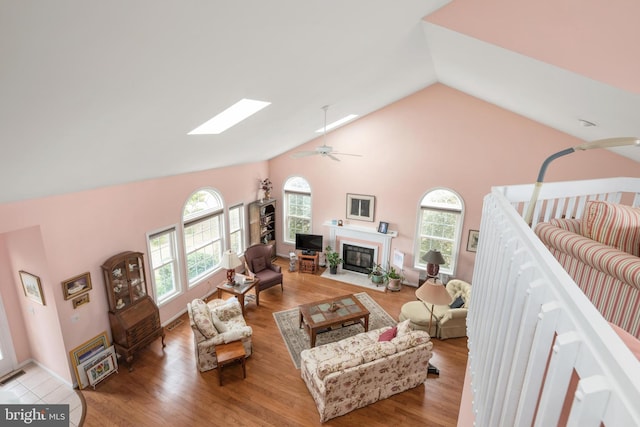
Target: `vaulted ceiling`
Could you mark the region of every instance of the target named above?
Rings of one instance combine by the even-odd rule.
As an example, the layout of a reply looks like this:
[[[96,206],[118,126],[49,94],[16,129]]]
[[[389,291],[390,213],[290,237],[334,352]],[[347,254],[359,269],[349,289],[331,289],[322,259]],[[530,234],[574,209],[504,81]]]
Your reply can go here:
[[[330,105],[329,122],[351,113],[363,116],[438,81],[586,141],[607,137],[640,135],[640,66],[634,20],[640,13],[638,2],[615,0],[608,3],[572,0],[516,3],[506,0],[433,0],[351,0],[347,1],[247,0],[235,2],[216,0],[159,1],[155,0],[0,0],[0,181],[0,203],[268,159],[288,151],[317,137],[315,130],[323,126],[322,105]],[[269,107],[220,135],[188,136],[189,131],[244,97],[273,102]],[[640,149],[614,149],[619,153],[640,162]],[[589,128],[581,125],[580,119],[597,124]]]

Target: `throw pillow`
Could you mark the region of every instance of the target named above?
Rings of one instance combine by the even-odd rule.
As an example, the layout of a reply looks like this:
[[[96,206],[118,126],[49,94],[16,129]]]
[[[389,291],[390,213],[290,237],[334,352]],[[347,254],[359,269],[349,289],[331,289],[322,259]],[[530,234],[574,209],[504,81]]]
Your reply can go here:
[[[397,324],[397,330],[396,337],[401,337],[410,333],[412,330],[410,326],[410,319],[401,322]]]
[[[379,342],[385,341],[389,341],[397,335],[397,326],[392,328],[391,328],[384,332],[380,334],[379,338],[378,339]]]
[[[640,209],[624,205],[601,201],[589,201],[585,206],[585,212],[582,219],[582,235],[586,237],[606,245],[611,246],[635,256],[640,256]]]
[[[252,264],[253,270],[254,273],[258,273],[266,268],[266,262],[264,257],[260,257],[252,260]]]
[[[464,301],[462,298],[462,296],[459,296],[450,304],[450,308],[460,308],[464,305]]]
[[[218,333],[211,319],[209,307],[207,305],[203,300],[199,299],[194,299],[191,304],[191,312],[194,323],[199,331],[204,337],[208,339],[213,337],[217,335]]]
[[[227,332],[228,328],[227,327],[214,312],[210,312],[211,318],[216,329],[220,334]]]

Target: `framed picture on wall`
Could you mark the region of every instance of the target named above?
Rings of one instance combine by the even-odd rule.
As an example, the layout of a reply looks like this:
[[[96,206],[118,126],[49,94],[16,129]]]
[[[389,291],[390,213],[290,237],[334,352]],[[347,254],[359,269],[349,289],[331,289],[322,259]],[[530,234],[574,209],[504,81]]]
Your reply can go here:
[[[346,215],[347,219],[359,220],[373,222],[374,218],[375,196],[351,194],[347,193],[346,210]]]
[[[468,240],[467,245],[467,251],[474,252],[478,251],[477,250],[479,239],[479,230],[469,230]]]
[[[90,301],[89,293],[86,293],[72,300],[73,308],[76,309],[77,307],[87,303]]]
[[[89,272],[87,272],[62,282],[63,295],[65,300],[68,300],[92,289],[91,277]]]
[[[30,299],[39,303],[45,306],[45,302],[41,282],[39,277],[22,270],[19,272],[25,295]]]

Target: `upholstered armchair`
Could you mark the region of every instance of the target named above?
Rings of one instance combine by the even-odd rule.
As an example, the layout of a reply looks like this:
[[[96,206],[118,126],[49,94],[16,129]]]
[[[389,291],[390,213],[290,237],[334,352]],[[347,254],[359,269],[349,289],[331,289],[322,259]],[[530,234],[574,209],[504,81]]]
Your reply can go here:
[[[452,302],[449,306],[445,305],[439,306],[437,305],[433,307],[434,318],[438,320],[438,326],[437,337],[443,339],[466,336],[466,321],[469,303],[471,296],[471,284],[457,279],[452,279],[447,283],[446,288],[452,298]],[[431,306],[427,305],[427,310],[431,309]]]
[[[450,305],[437,305],[433,306],[420,301],[415,301],[409,302],[403,305],[399,317],[400,321],[409,319],[411,328],[427,331],[433,337],[443,339],[459,337],[463,337],[467,335],[466,326],[466,321],[472,286],[468,283],[457,279],[451,279],[446,286],[446,290],[451,296],[452,301]],[[433,318],[431,312],[432,306],[433,308]],[[431,324],[431,330],[428,329]]]
[[[283,277],[280,266],[275,265],[271,263],[272,245],[260,244],[256,244],[246,249],[244,256],[245,257],[246,269],[250,274],[259,278],[259,282],[256,288],[256,292],[260,292],[264,290],[279,284],[283,291]]]
[[[238,341],[242,341],[247,357],[252,353],[252,328],[246,325],[239,302],[234,298],[226,300],[215,299],[207,303],[200,299],[195,299],[187,305],[187,310],[194,337],[194,344],[197,367],[202,372],[217,368],[217,361],[215,349],[217,345]]]

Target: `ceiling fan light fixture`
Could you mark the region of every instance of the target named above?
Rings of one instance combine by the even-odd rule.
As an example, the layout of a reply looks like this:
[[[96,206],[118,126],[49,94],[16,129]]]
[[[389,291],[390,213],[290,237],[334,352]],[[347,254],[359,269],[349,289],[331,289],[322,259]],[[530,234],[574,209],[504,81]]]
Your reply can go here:
[[[188,133],[188,135],[219,134],[251,116],[271,104],[271,102],[261,101],[244,98],[234,104],[196,128]]]
[[[358,117],[358,115],[354,114],[349,114],[349,115],[342,118],[315,131],[317,133],[322,133],[326,131],[324,130],[330,130],[350,121]]]

